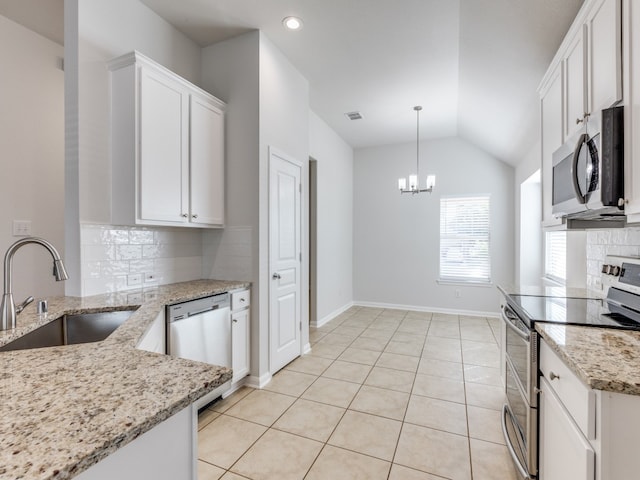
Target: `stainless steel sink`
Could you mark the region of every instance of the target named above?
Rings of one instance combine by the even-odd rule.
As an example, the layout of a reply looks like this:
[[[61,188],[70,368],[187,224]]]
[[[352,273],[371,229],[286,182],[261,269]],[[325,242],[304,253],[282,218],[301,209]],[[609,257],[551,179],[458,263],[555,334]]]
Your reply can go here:
[[[7,351],[86,343],[96,342],[104,340],[119,326],[130,317],[135,310],[123,310],[106,312],[65,315],[1,347],[0,351]]]

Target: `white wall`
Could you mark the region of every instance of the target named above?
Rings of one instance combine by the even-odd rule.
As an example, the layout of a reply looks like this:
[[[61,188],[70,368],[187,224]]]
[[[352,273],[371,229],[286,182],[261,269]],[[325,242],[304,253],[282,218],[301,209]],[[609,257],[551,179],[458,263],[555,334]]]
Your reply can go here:
[[[80,223],[109,225],[111,220],[111,169],[109,139],[109,102],[110,98],[109,77],[105,62],[135,49],[196,84],[200,81],[200,48],[194,43],[147,7],[137,0],[73,0],[65,2],[65,56],[68,67],[66,85],[67,104],[66,207],[67,254],[79,256],[77,264],[72,262],[67,294],[84,295],[97,292],[99,282],[92,278],[90,286],[80,282],[82,271],[95,271],[95,266],[87,263],[96,261],[85,254]],[[103,258],[103,291],[119,290],[123,283],[113,280],[108,263],[130,260],[117,255],[112,258]],[[188,243],[200,243],[201,231],[193,230],[187,234],[193,236]],[[159,268],[159,277],[170,278],[177,270]],[[171,230],[156,228],[155,232],[166,232]],[[201,276],[200,271],[194,278]]]
[[[354,170],[354,295],[356,303],[371,302],[442,311],[497,312],[499,297],[495,284],[513,282],[514,274],[514,169],[495,159],[462,139],[453,137],[421,143],[421,170],[423,174],[434,173],[438,179],[433,194],[401,195],[397,189],[397,179],[413,172],[415,168],[415,143],[356,150]],[[439,271],[439,201],[441,196],[475,194],[491,194],[491,233],[492,287],[447,285],[437,283]],[[460,290],[461,298],[455,298],[455,290]]]
[[[515,233],[515,278],[519,280],[523,278],[530,280],[536,275],[536,270],[533,264],[537,263],[537,270],[542,276],[544,259],[542,249],[544,244],[542,239],[541,214],[542,202],[540,198],[540,207],[536,209],[534,215],[537,217],[533,220],[529,218],[524,220],[528,225],[533,224],[534,220],[538,224],[537,237],[533,243],[538,244],[539,251],[537,257],[532,260],[529,257],[527,266],[522,267],[523,255],[522,246],[524,242],[529,242],[521,237],[522,224],[521,217],[522,208],[521,201],[522,196],[533,188],[531,185],[522,190],[522,186],[525,181],[541,169],[541,145],[539,141],[528,151],[524,154],[520,162],[515,169],[515,178],[514,185],[515,197],[514,221],[516,226]],[[535,250],[536,246],[530,246],[528,252]],[[531,228],[524,227],[530,233],[534,233]]]
[[[210,230],[203,234],[203,277],[208,278],[247,280],[252,282],[251,329],[251,372],[254,377],[261,369],[259,352],[263,343],[258,332],[264,331],[261,322],[268,323],[268,316],[261,320],[259,298],[257,294],[259,286],[258,265],[258,238],[259,146],[259,36],[258,32],[251,32],[208,47],[202,50],[202,77],[203,87],[227,103],[225,142],[226,153],[225,178],[226,225],[224,230]]]
[[[259,188],[259,291],[254,293],[260,300],[260,318],[268,319],[270,273],[269,264],[269,146],[303,163],[302,186],[308,185],[309,142],[309,83],[293,66],[289,60],[260,32],[260,91]],[[303,248],[301,295],[302,330],[301,335],[303,345],[307,345],[309,336],[308,305],[308,248]],[[262,321],[260,333],[260,375],[268,371],[268,321]],[[308,245],[308,188],[303,188],[302,205],[303,230],[302,245]]]
[[[258,185],[259,97],[259,36],[255,31],[202,49],[202,87],[227,103],[225,134],[226,159],[225,168],[225,195],[226,211],[225,228],[221,230],[207,230],[203,236],[203,274],[205,278],[257,281],[258,208]]]
[[[352,304],[353,300],[353,161],[354,156],[353,149],[314,113],[309,113],[309,147],[311,157],[317,161],[317,204],[316,217],[317,239],[317,270],[316,274],[317,290],[317,324],[321,325]]]
[[[63,53],[63,47],[0,15],[0,60],[2,67],[0,78],[1,105],[0,112],[0,150],[2,157],[0,176],[3,180],[0,197],[0,251],[5,252],[8,246],[20,238],[12,236],[12,220],[31,220],[33,234],[51,241],[64,258],[64,74],[59,66]],[[64,282],[56,282],[52,276],[52,260],[48,252],[37,246],[26,246],[14,256],[13,292],[18,303],[30,294],[39,297],[63,294]]]
[[[543,275],[543,235],[541,227],[542,209],[542,194],[540,169],[523,182],[516,186],[516,195],[519,199],[519,207],[516,213],[516,279],[520,285],[535,285],[539,284]]]
[[[203,87],[229,104],[226,130],[227,166],[226,180],[227,226],[223,232],[207,232],[203,242],[205,276],[252,280],[251,341],[251,373],[256,381],[269,375],[269,307],[268,194],[268,149],[270,145],[305,164],[303,185],[307,183],[306,177],[309,152],[308,111],[308,83],[302,76],[262,33],[256,31],[204,48],[202,54],[202,71]],[[305,277],[308,264],[306,253],[303,259],[302,311],[303,315],[303,344],[308,341],[307,301],[308,281]]]

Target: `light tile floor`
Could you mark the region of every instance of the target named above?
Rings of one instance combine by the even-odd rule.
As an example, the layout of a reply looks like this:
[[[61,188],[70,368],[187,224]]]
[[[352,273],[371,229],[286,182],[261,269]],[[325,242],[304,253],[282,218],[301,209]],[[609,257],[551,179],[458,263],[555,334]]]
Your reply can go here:
[[[297,479],[318,480],[517,480],[516,474],[503,441],[500,424],[500,411],[503,401],[499,364],[500,355],[497,341],[500,325],[496,319],[361,307],[353,307],[327,324],[310,332],[312,353],[294,361],[278,373],[262,391],[244,388],[202,412],[199,418],[199,480],[293,480]]]

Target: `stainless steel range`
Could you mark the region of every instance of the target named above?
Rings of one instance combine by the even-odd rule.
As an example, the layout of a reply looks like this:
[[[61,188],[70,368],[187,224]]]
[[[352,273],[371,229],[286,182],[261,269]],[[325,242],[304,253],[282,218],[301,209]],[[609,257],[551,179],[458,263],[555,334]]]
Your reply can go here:
[[[506,385],[507,403],[503,406],[502,427],[507,447],[522,478],[533,479],[538,475],[538,390],[539,383],[538,360],[539,346],[535,322],[560,323],[585,326],[640,330],[640,262],[640,258],[608,256],[602,268],[602,298],[595,292],[564,292],[551,289],[540,291],[538,295],[524,294],[532,292],[525,289],[510,290],[501,288],[506,300],[501,309],[501,315],[506,327],[505,351]]]

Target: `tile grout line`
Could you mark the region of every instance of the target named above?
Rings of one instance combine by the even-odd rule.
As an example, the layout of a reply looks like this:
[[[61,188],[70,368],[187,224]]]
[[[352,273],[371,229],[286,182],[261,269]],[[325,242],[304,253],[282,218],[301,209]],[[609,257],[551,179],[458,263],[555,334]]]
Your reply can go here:
[[[401,317],[396,317],[398,321],[385,339],[382,351],[372,350],[368,350],[379,354],[377,358],[373,364],[365,363],[361,363],[357,361],[341,359],[340,358],[348,348],[358,348],[352,346],[355,341],[360,338],[369,338],[360,336],[367,330],[383,315],[384,310],[382,310],[365,326],[361,323],[357,327],[363,330],[347,344],[339,346],[344,347],[339,355],[335,358],[317,357],[330,361],[327,366],[318,373],[310,374],[309,372],[287,369],[285,370],[295,373],[307,375],[313,375],[315,378],[312,383],[297,394],[283,393],[276,390],[265,390],[272,393],[288,396],[295,399],[266,429],[240,456],[226,471],[230,472],[241,458],[270,430],[282,432],[302,438],[309,439],[322,444],[322,446],[305,474],[306,477],[328,445],[331,445],[329,441],[348,411],[357,412],[383,419],[399,421],[401,425],[391,460],[386,460],[377,456],[360,452],[349,448],[336,446],[336,448],[377,459],[391,464],[387,473],[387,478],[390,477],[394,462],[398,449],[399,443],[405,424],[414,425],[406,420],[407,414],[410,402],[414,391],[420,364],[424,360],[423,356],[427,348],[427,343],[432,332],[433,322],[433,313],[425,320],[429,322],[424,338],[419,356],[398,354],[404,356],[417,358],[418,362],[415,371],[409,372],[414,374],[409,392],[403,391],[397,391],[392,388],[380,386],[368,385],[372,388],[378,388],[400,393],[408,393],[409,397],[402,419],[387,417],[383,415],[366,412],[351,408],[356,398],[361,392],[367,381],[375,368],[384,368],[390,370],[407,372],[407,370],[402,370],[386,366],[385,367],[378,365],[379,358],[384,353],[394,353],[392,352],[385,352],[391,342],[412,343],[416,342],[403,342],[400,340],[394,340],[393,337],[399,333],[403,323],[409,316],[409,312],[405,312]],[[347,381],[348,383],[357,384],[358,388],[346,407],[341,407],[344,411],[324,442],[284,430],[279,430],[275,425],[291,408],[317,381],[319,378],[332,379],[332,377],[323,377],[324,373],[339,360],[348,363],[365,366],[369,367],[368,373],[361,381],[355,382],[337,378],[338,381]],[[463,326],[459,316],[457,316],[459,337],[461,353],[462,378],[465,400],[465,406],[467,441],[469,452],[471,454],[469,422],[466,385],[467,381],[466,377],[464,357],[462,346],[462,334]],[[323,338],[330,333],[335,332],[340,326],[351,327],[350,325],[343,325],[355,316],[355,313],[341,320],[341,323],[337,325],[314,343],[318,343]],[[228,410],[254,392],[250,392],[223,412],[218,412],[219,414],[256,424],[265,427],[264,425],[227,414]],[[312,399],[305,399],[303,400],[325,405],[336,406]],[[418,335],[422,336],[422,332],[411,331],[407,332],[401,332],[410,335]],[[470,467],[472,473],[473,471],[473,466],[470,455]],[[201,428],[205,428],[217,419],[214,419],[206,425]],[[454,433],[447,430],[435,429],[452,434]],[[205,460],[200,460],[207,464],[217,466]],[[421,470],[404,466],[418,472],[423,472]],[[500,445],[488,440],[486,441],[496,445]],[[494,409],[487,408],[489,411]],[[388,318],[394,318],[393,315]],[[343,335],[338,333],[335,335]]]

